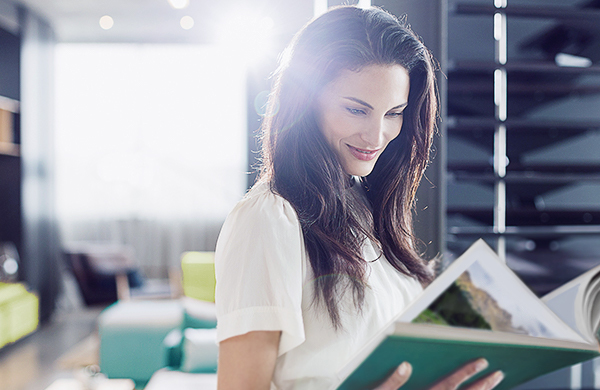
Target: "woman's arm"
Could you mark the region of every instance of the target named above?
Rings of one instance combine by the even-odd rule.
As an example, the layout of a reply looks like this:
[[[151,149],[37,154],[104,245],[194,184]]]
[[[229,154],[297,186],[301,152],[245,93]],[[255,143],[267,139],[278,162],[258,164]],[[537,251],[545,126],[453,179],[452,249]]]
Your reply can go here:
[[[281,331],[256,331],[224,340],[220,344],[218,370],[218,390],[242,389],[259,390],[269,390],[275,366],[281,334]],[[475,374],[488,367],[486,359],[479,359],[462,366],[447,377],[438,382],[431,390],[451,390],[455,389]],[[382,384],[375,390],[394,390],[399,388],[408,381],[412,372],[412,366],[405,362]],[[494,388],[504,377],[499,370],[479,380],[468,387],[468,390],[488,390]]]
[[[268,390],[272,381],[281,335],[281,331],[254,331],[242,335],[233,337],[220,342],[218,368],[218,390],[242,389],[257,390]]]

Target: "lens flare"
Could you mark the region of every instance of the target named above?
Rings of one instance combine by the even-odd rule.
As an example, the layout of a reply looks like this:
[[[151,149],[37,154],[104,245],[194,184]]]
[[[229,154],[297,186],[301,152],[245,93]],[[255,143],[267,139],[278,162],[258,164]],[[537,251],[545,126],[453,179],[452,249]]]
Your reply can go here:
[[[107,30],[111,29],[114,25],[114,21],[112,17],[108,15],[105,15],[101,17],[99,21],[99,24],[102,29]]]
[[[194,27],[194,19],[190,16],[183,16],[180,21],[180,25],[183,29],[188,30]]]

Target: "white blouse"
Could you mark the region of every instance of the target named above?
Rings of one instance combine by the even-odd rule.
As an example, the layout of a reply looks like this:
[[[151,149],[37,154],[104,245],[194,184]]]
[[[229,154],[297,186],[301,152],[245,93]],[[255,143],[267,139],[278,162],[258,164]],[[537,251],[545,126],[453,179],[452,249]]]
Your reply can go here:
[[[271,192],[268,183],[259,183],[253,187],[231,212],[222,228],[218,241],[215,256],[216,276],[217,342],[252,331],[282,331],[272,388],[281,389],[333,389],[341,382],[338,373],[365,344],[413,300],[423,290],[417,281],[398,272],[382,257],[368,264],[368,286],[362,311],[358,312],[352,302],[351,291],[343,296],[340,311],[343,330],[334,330],[324,305],[313,301],[314,278],[305,249],[300,225],[294,209],[284,198]],[[368,239],[362,250],[365,260],[375,260],[379,255]]]

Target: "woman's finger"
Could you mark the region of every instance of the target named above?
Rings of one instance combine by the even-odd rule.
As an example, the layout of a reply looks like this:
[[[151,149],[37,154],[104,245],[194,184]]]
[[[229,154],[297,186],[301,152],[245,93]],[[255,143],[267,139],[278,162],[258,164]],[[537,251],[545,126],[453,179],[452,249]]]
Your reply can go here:
[[[497,371],[477,381],[472,384],[464,390],[488,390],[492,389],[498,385],[503,379],[504,375],[502,371]]]
[[[399,388],[407,382],[412,372],[412,366],[407,362],[403,362],[386,381],[374,390],[395,390]]]
[[[488,363],[486,359],[481,358],[474,361],[468,363],[458,369],[448,376],[436,383],[430,390],[453,390],[457,388],[464,382],[476,374],[482,371],[488,367]]]

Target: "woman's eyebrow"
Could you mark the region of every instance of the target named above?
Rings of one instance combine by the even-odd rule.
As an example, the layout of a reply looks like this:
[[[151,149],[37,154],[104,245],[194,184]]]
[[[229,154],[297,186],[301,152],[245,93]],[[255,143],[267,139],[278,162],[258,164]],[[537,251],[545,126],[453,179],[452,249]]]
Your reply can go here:
[[[350,100],[357,103],[369,108],[369,109],[373,110],[375,108],[369,104],[360,99],[352,97],[344,97],[344,99]],[[408,105],[407,101],[406,103],[401,104],[391,108],[390,110],[394,110],[402,108]]]
[[[401,104],[390,109],[391,110],[399,109],[407,106],[408,103],[407,102],[402,104]]]
[[[357,98],[351,97],[344,97],[344,98],[355,102],[369,108],[369,109],[373,110],[374,108],[369,104]]]

